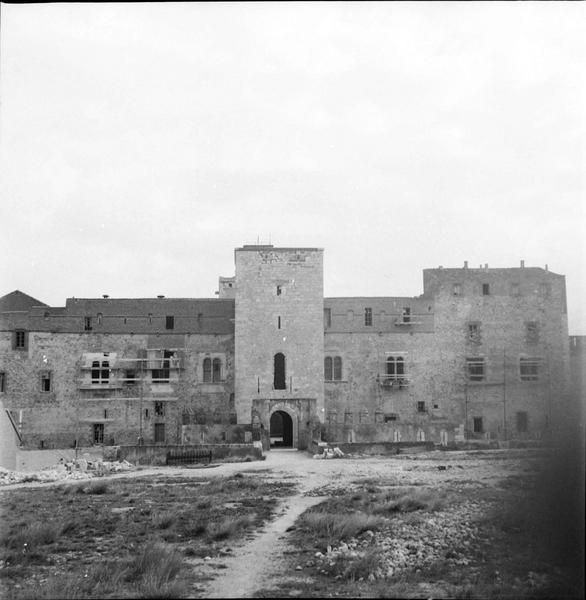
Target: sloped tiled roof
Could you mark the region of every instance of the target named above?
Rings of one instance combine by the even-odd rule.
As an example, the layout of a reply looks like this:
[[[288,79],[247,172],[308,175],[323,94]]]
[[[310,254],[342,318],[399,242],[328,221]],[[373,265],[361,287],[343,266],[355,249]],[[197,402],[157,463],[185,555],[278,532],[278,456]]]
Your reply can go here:
[[[34,298],[33,297],[18,290],[16,290],[8,294],[7,294],[0,298],[0,312],[25,311],[29,310],[34,306],[47,306],[46,304]]]

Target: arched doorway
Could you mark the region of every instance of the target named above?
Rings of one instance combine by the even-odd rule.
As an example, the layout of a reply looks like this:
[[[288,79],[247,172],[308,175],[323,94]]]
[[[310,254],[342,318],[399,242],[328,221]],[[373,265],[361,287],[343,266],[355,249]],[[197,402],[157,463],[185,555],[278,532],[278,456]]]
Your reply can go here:
[[[293,422],[291,416],[286,412],[281,410],[277,410],[270,416],[270,436],[271,446],[280,447],[293,447]]]

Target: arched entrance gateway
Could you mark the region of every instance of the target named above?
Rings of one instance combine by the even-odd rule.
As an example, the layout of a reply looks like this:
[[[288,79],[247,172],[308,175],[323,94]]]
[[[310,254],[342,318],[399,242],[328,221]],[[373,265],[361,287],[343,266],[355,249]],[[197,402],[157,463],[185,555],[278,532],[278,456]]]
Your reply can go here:
[[[293,421],[290,415],[286,412],[282,410],[277,410],[271,414],[270,421],[270,440],[271,446],[278,447],[293,447]]]

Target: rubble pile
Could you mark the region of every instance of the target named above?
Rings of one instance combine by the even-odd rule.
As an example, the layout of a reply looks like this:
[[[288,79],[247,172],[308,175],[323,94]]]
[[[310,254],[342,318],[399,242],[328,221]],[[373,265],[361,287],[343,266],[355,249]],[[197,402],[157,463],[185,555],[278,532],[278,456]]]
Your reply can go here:
[[[98,461],[92,461],[83,458],[68,462],[61,462],[57,465],[51,466],[35,472],[27,472],[11,471],[0,467],[0,486],[32,482],[49,482],[65,480],[78,480],[91,478],[133,469],[134,465],[125,460],[120,462]]]
[[[338,458],[342,458],[346,455],[337,447],[333,448],[325,448],[322,454],[317,453],[313,455],[313,459],[327,459]]]
[[[305,566],[315,568],[318,572],[324,574],[330,571],[339,560],[343,563],[362,557],[369,548],[376,547],[380,549],[380,562],[368,576],[370,581],[393,577],[407,570],[415,570],[432,565],[438,561],[444,560],[449,564],[467,566],[472,569],[469,549],[479,544],[479,531],[474,521],[481,513],[481,507],[475,502],[466,502],[456,511],[444,511],[435,513],[423,523],[412,523],[403,522],[399,525],[383,531],[366,531],[357,538],[352,538],[336,547],[328,546],[325,553],[317,552],[312,560]],[[422,525],[425,532],[422,536]]]

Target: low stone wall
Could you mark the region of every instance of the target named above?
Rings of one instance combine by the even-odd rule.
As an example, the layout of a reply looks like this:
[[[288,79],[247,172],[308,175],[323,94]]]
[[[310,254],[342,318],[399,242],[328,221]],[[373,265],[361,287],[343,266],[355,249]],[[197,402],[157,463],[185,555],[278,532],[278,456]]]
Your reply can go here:
[[[208,444],[186,445],[161,445],[123,446],[113,447],[104,453],[111,460],[126,460],[134,464],[147,465],[166,465],[167,459],[167,452],[171,450],[184,451],[212,452],[212,462],[219,460],[233,461],[252,460],[260,460],[264,457],[260,443],[246,443],[244,444]]]
[[[342,442],[338,443],[334,442],[318,442],[314,440],[311,445],[311,449],[312,453],[323,453],[324,448],[338,448],[345,454],[382,455],[410,454],[420,452],[425,452],[433,450],[436,445],[432,442],[379,442],[375,443],[359,442]]]

